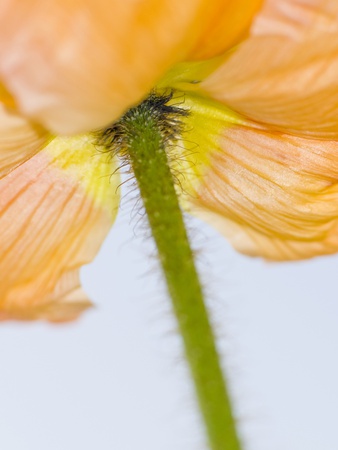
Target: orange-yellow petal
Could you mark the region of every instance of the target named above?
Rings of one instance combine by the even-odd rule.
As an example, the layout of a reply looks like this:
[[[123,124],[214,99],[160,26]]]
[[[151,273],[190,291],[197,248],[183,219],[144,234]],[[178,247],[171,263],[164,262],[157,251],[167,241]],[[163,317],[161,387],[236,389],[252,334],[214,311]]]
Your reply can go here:
[[[287,260],[300,259],[338,252],[338,142],[317,140],[297,137],[257,127],[254,123],[245,125],[234,125],[223,128],[222,135],[209,144],[208,153],[208,162],[203,165],[204,171],[195,182],[189,201],[193,211],[212,224],[227,236],[237,250],[253,256],[257,255],[274,260]]]
[[[19,110],[25,115],[57,133],[70,134],[90,130],[105,125],[120,115],[126,108],[135,103],[151,89],[160,75],[174,63],[192,57],[211,56],[232,44],[247,27],[258,1],[210,0],[127,0],[51,0],[47,1],[33,0],[9,0],[1,5],[0,26],[0,79],[16,99]],[[236,15],[230,27],[229,11]],[[237,22],[239,16],[243,22]],[[226,32],[221,28],[227,26]]]
[[[201,84],[202,91],[247,117],[258,122],[267,124],[275,129],[300,135],[334,139],[338,137],[338,2],[334,0],[265,0],[263,8],[252,25],[249,38],[228,54],[222,65]]]
[[[0,179],[8,173],[12,169],[28,159],[39,150],[48,137],[48,136],[45,130],[38,126],[29,122],[15,113],[13,110],[8,109],[5,105],[0,103]]]
[[[81,266],[91,261],[97,252],[115,217],[118,200],[118,196],[116,192],[117,180],[112,174],[114,168],[110,156],[98,152],[88,136],[72,138],[55,139],[47,147],[13,170],[5,177],[0,180],[0,271],[1,275],[0,294],[0,319],[43,319],[51,321],[67,321],[75,318],[91,304],[80,287],[78,272]]]
[[[263,0],[221,0],[217,2],[209,2],[208,8],[212,5],[212,14],[209,20],[208,15],[204,12],[198,24],[200,31],[200,36],[195,44],[193,49],[189,53],[189,58],[200,59],[204,59],[211,58],[222,53],[243,38],[248,31],[255,14],[262,5]]]

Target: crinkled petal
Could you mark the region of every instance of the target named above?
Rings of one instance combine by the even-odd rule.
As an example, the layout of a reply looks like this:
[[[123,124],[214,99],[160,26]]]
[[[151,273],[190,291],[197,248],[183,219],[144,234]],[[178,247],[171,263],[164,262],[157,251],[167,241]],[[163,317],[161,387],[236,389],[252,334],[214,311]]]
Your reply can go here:
[[[78,270],[81,266],[91,261],[97,252],[115,217],[118,200],[116,189],[118,180],[113,176],[114,166],[109,155],[97,152],[89,137],[82,136],[73,138],[55,139],[47,147],[13,170],[5,177],[0,180],[0,271],[1,275],[0,294],[0,319],[43,319],[51,321],[66,321],[74,319],[91,304],[80,287]]]
[[[305,136],[338,139],[338,2],[334,0],[266,0],[263,8],[253,23],[249,38],[229,54],[221,66],[200,85],[204,92],[251,119],[269,125],[275,129]]]
[[[233,0],[144,0],[113,1],[103,0],[51,0],[47,1],[33,0],[7,0],[1,4],[0,28],[0,79],[14,96],[21,112],[54,132],[65,134],[72,134],[101,127],[112,121],[149,91],[159,76],[175,62],[191,57],[199,57],[203,52],[203,46],[207,47],[205,53],[211,55],[230,45],[247,27],[255,8],[248,7],[248,14],[243,14],[245,21],[236,25],[215,47],[205,38],[214,26],[220,32],[218,21],[223,24],[228,11],[243,10],[243,4],[248,2],[241,0],[237,6]],[[260,3],[256,0],[250,0],[249,5]]]
[[[252,256],[261,256],[273,260],[294,260],[338,252],[338,141],[324,141],[298,137],[260,127],[211,101],[187,96],[184,103],[191,114],[186,119],[185,132],[180,146],[185,148],[178,159],[183,174],[180,181],[183,191],[183,205],[191,212],[209,222],[226,235],[237,250]]]
[[[46,140],[48,136],[45,130],[38,126],[29,122],[15,113],[13,110],[8,109],[5,105],[0,103],[0,179],[4,176],[11,170],[28,159],[38,151]]]

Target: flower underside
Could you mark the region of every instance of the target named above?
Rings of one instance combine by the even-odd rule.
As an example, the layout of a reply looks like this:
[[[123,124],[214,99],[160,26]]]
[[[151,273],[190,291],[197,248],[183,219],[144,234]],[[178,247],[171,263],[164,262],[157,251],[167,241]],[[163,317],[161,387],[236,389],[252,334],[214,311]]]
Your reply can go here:
[[[147,98],[138,105],[130,109],[116,122],[97,133],[97,144],[111,151],[114,156],[125,157],[130,149],[130,143],[141,136],[145,129],[141,129],[139,123],[151,121],[154,125],[161,136],[162,140],[162,145],[166,148],[173,147],[181,137],[184,130],[183,122],[180,119],[189,115],[188,111],[177,104],[168,104],[174,98],[174,92],[160,94],[153,90]],[[138,116],[142,116],[143,120],[136,120]]]

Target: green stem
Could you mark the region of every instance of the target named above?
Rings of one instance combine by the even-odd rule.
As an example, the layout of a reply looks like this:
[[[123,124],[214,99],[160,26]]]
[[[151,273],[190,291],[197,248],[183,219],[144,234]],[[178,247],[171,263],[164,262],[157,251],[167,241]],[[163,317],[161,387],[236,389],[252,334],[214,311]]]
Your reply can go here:
[[[207,430],[211,449],[216,450],[240,450],[240,445],[235,426],[228,393],[221,369],[214,337],[203,298],[203,294],[196,270],[181,211],[179,206],[172,175],[169,166],[164,143],[156,122],[139,117],[138,124],[134,124],[135,134],[130,143],[129,155],[134,173],[137,180],[159,256],[183,339],[187,358],[195,384],[200,406]]]
[[[194,382],[200,407],[206,427],[211,450],[241,450],[226,384],[223,376],[212,330],[205,305],[201,286],[196,270],[192,251],[189,243],[172,176],[167,157],[168,139],[172,141],[174,134],[168,132],[168,128],[160,116],[166,108],[157,97],[153,97],[130,111],[116,124],[106,132],[105,142],[118,143],[120,153],[122,148],[132,167],[140,190],[167,284],[184,343],[186,355]],[[175,124],[172,115],[168,122],[169,128]]]

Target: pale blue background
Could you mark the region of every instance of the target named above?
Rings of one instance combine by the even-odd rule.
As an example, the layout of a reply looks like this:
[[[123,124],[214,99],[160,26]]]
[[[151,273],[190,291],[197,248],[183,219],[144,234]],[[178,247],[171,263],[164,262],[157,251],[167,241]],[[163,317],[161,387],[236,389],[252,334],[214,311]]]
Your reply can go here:
[[[98,306],[73,325],[53,326],[42,324],[3,324],[0,328],[0,450],[204,450],[203,437],[180,350],[180,344],[161,283],[150,241],[141,231],[135,239],[128,211],[125,207],[95,263],[83,270],[83,285]],[[337,257],[329,257],[298,264],[274,265],[237,255],[217,233],[196,221],[191,221],[192,235],[200,256],[201,268],[221,343],[222,354],[230,373],[242,429],[250,450],[332,450],[338,448],[337,424],[338,394],[338,366],[337,362],[338,330]]]

